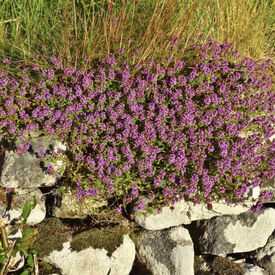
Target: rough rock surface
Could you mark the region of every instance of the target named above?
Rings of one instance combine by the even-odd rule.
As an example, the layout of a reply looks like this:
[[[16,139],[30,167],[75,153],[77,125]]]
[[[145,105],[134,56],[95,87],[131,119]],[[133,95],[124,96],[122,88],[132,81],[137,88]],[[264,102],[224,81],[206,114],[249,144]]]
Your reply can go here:
[[[135,257],[135,246],[131,239],[130,239],[128,235],[124,235],[124,239],[122,244],[112,253],[111,257],[107,256],[107,251],[104,249],[95,249],[91,247],[83,250],[79,252],[72,251],[70,247],[70,242],[63,243],[63,249],[60,251],[54,251],[45,259],[62,270],[63,274],[70,275],[118,275],[127,275],[130,273]]]
[[[192,221],[205,219],[209,219],[216,216],[229,215],[236,215],[248,211],[251,205],[252,205],[250,201],[246,202],[248,206],[238,205],[228,205],[223,202],[213,202],[212,206],[213,206],[212,210],[208,210],[207,206],[203,204],[199,204],[195,205],[191,202],[187,202],[183,200],[174,205],[175,209],[173,211],[168,207],[164,207],[160,213],[155,215],[149,215],[147,218],[145,215],[135,214],[135,220],[139,225],[148,230],[159,230],[167,228],[184,224],[190,224]],[[150,201],[145,199],[143,200],[147,203]]]
[[[259,189],[261,189],[261,191],[265,191],[272,192],[274,194],[273,198],[270,199],[269,202],[275,202],[275,178],[274,178],[270,180],[269,181],[269,182]]]
[[[259,248],[256,252],[257,261],[259,265],[269,272],[269,275],[275,275],[275,230],[272,235],[269,238],[265,246],[261,248]]]
[[[244,275],[269,275],[266,270],[263,269],[258,266],[252,265],[254,264],[250,264],[244,263],[246,264],[242,264],[242,266],[245,270],[245,271]]]
[[[53,216],[60,218],[78,218],[83,219],[85,218],[91,213],[92,209],[107,205],[109,203],[106,201],[102,201],[104,200],[97,201],[93,200],[90,198],[85,198],[80,203],[77,199],[76,194],[77,193],[70,190],[69,191],[64,194],[63,194],[60,207],[55,207],[53,210]]]
[[[162,274],[163,275],[190,275],[194,274],[194,253],[193,244],[190,236],[188,230],[181,226],[159,231],[150,231],[144,232],[139,236],[138,245],[138,251],[140,256],[144,261],[149,269],[156,275]]]
[[[27,140],[30,144],[30,147],[26,153],[21,157],[16,151],[10,151],[6,150],[1,174],[1,178],[0,185],[4,187],[15,188],[35,188],[43,186],[51,186],[56,183],[56,179],[54,175],[48,174],[46,170],[49,165],[52,165],[56,172],[55,172],[58,176],[62,176],[65,170],[65,165],[62,160],[58,160],[56,164],[50,161],[41,161],[38,157],[39,150],[41,149],[45,150],[45,155],[50,154],[55,151],[59,148],[64,151],[66,148],[66,146],[60,142],[55,140],[51,137],[45,136],[41,136],[34,139],[28,138],[23,138],[16,142],[16,146],[22,146]]]
[[[201,229],[203,232],[199,239],[199,243],[202,253],[209,253],[215,255],[221,255],[233,253],[248,252],[264,246],[275,227],[275,209],[271,208],[266,208],[256,212],[249,212],[238,215],[230,215],[219,217],[215,217],[209,220],[204,221],[203,227]]]
[[[8,223],[14,220],[16,220],[20,217],[22,213],[23,207],[26,201],[32,202],[34,197],[36,201],[36,206],[32,210],[30,214],[27,219],[27,224],[34,225],[39,223],[45,219],[46,213],[45,199],[42,193],[39,189],[14,189],[15,194],[13,196],[11,201],[11,205],[9,207],[2,202],[0,202],[0,214],[3,218],[5,223]]]

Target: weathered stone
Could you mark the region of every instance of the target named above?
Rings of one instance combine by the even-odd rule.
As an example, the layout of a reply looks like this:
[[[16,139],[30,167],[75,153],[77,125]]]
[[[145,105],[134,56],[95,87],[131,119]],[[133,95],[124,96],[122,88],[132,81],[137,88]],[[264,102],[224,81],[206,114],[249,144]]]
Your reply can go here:
[[[258,266],[256,266],[252,264],[250,264],[244,263],[243,265],[242,263],[242,267],[246,270],[245,271],[244,275],[269,275],[269,273],[267,273],[267,271],[263,269]]]
[[[34,197],[36,201],[36,205],[35,205],[27,219],[27,224],[32,225],[38,224],[45,218],[46,214],[45,198],[42,193],[39,189],[14,189],[15,194],[13,195],[11,200],[10,209],[8,209],[6,205],[0,202],[0,215],[2,215],[5,223],[9,223],[14,220],[16,220],[20,217],[22,213],[23,207],[26,201],[32,202]]]
[[[194,253],[193,244],[190,236],[188,230],[181,226],[159,231],[146,231],[140,234],[138,241],[138,252],[142,260],[146,263],[147,267],[151,270],[154,275],[162,274],[163,275],[190,275],[194,274]]]
[[[269,272],[269,275],[275,275],[275,230],[272,235],[269,238],[265,246],[261,248],[260,248],[256,251],[257,263],[267,271]]]
[[[89,198],[85,198],[80,202],[77,200],[76,191],[72,191],[70,190],[68,191],[62,195],[61,206],[59,207],[55,207],[53,210],[53,216],[61,218],[78,218],[83,219],[87,217],[91,212],[93,209],[101,207],[106,205],[109,203],[105,200],[101,200],[97,201],[92,198],[88,197]]]
[[[124,235],[123,238],[124,238],[123,242],[116,250],[112,255],[111,259],[112,261],[110,269],[110,275],[115,275],[119,274],[123,275],[127,275],[130,273],[135,257],[135,245],[128,235]]]
[[[63,243],[63,249],[60,251],[54,251],[47,257],[45,259],[56,266],[62,270],[63,274],[70,275],[117,275],[115,274],[127,275],[130,273],[135,257],[135,246],[131,239],[130,239],[128,235],[124,235],[123,242],[112,254],[111,257],[107,256],[107,251],[104,249],[95,249],[91,247],[85,249],[78,252],[76,251],[72,251],[70,247],[70,242]]]
[[[204,221],[204,223],[201,229],[203,232],[199,239],[199,245],[202,253],[208,253],[216,255],[235,253],[246,252],[251,251],[264,246],[275,227],[275,210],[271,208],[263,209],[257,212],[253,212],[243,213],[239,215],[230,215],[219,217],[215,217],[209,220]]]
[[[249,210],[252,205],[253,204],[249,201],[246,202],[247,206],[239,205],[228,205],[224,202],[213,202],[212,204],[213,208],[210,211],[205,204],[199,204],[195,205],[191,202],[182,200],[174,205],[175,209],[173,211],[168,207],[163,207],[160,214],[146,216],[142,214],[135,212],[135,220],[139,225],[148,230],[159,230],[183,224],[190,224],[192,221],[205,219],[209,219],[216,216],[240,214]],[[148,199],[144,199],[145,203],[149,203]]]
[[[66,146],[59,141],[55,141],[52,137],[44,136],[36,137],[32,139],[30,137],[20,138],[16,143],[17,146],[21,146],[24,142],[28,141],[30,143],[30,147],[26,153],[22,157],[16,152],[6,150],[2,169],[0,185],[4,187],[13,188],[36,188],[42,186],[51,186],[56,183],[56,179],[55,175],[48,174],[46,170],[49,165],[52,165],[56,174],[60,177],[62,176],[65,170],[65,165],[64,161],[66,157],[62,154],[58,156],[56,163],[46,160],[42,161],[37,157],[40,149],[46,150],[45,154],[49,156],[52,152],[56,152],[59,147],[62,151],[66,150]]]
[[[261,190],[259,186],[256,187],[247,189],[246,196],[251,197],[253,199],[258,199],[261,192]]]
[[[275,178],[271,179],[265,184],[265,185],[260,188],[262,190],[260,191],[265,191],[272,192],[274,196],[273,195],[273,199],[272,197],[268,202],[275,202]]]

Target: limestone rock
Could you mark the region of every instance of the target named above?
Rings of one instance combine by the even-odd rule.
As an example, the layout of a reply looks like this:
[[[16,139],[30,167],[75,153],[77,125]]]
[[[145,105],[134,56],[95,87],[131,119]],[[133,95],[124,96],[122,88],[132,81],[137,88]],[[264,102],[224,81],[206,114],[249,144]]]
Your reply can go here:
[[[264,246],[275,227],[275,209],[271,208],[264,208],[257,212],[249,212],[238,215],[230,215],[219,217],[215,217],[209,220],[204,221],[204,223],[201,229],[202,233],[199,239],[199,245],[202,253],[208,253],[216,255],[222,255],[226,254],[246,252],[254,250]]]
[[[246,264],[242,264],[242,266],[245,270],[245,271],[244,275],[269,275],[266,271],[258,266],[257,266],[250,264],[244,263]]]
[[[269,202],[275,202],[275,178],[274,178],[270,180],[264,185],[266,186],[261,187],[261,191],[265,191],[272,192],[274,194],[273,198],[270,199]]]
[[[270,275],[275,275],[275,230],[272,235],[269,238],[265,246],[261,248],[260,248],[256,251],[257,263],[267,271],[268,271]]]
[[[254,199],[258,199],[261,192],[260,186],[256,186],[258,187],[250,188],[248,189],[246,193],[246,195]]]
[[[149,231],[141,233],[138,240],[138,252],[140,256],[154,275],[160,275],[158,274],[167,275],[190,275],[194,274],[194,253],[193,244],[190,236],[188,230],[181,226],[159,231]]]
[[[160,214],[146,216],[142,214],[135,213],[135,220],[139,225],[148,230],[159,230],[167,228],[184,224],[190,224],[192,221],[205,219],[209,219],[216,216],[229,215],[234,215],[239,214],[245,212],[249,210],[252,204],[250,201],[246,202],[248,206],[238,205],[228,205],[224,202],[213,202],[212,205],[213,206],[212,210],[208,210],[207,206],[204,204],[199,204],[195,205],[191,202],[182,200],[174,205],[175,209],[173,211],[168,207],[163,207]],[[144,199],[145,203],[149,203],[148,199]]]
[[[59,148],[64,151],[66,148],[66,146],[60,142],[55,140],[51,137],[45,136],[30,138],[21,138],[16,142],[16,146],[22,146],[26,141],[30,143],[30,146],[27,152],[22,156],[15,152],[6,150],[2,169],[0,185],[4,187],[13,188],[35,188],[43,186],[51,186],[55,184],[56,180],[55,176],[47,173],[47,169],[49,165],[52,165],[54,169],[56,174],[60,177],[62,176],[65,170],[65,166],[64,162],[65,156],[61,154],[59,157],[62,160],[57,160],[56,163],[49,161],[41,161],[38,157],[39,150],[41,149],[45,150],[45,154],[48,155],[55,151]]]
[[[63,274],[70,275],[117,275],[115,274],[123,275],[127,275],[130,273],[135,257],[135,246],[131,239],[130,239],[128,235],[124,235],[123,243],[112,253],[111,257],[107,256],[107,251],[104,249],[95,249],[91,247],[85,249],[78,252],[72,251],[70,246],[70,242],[63,243],[63,249],[60,251],[54,251],[47,257],[45,259],[56,266],[62,270]]]
[[[70,248],[70,244],[71,243],[67,242],[63,244],[63,249],[60,251],[54,251],[45,259],[56,266],[61,269],[63,274],[70,275],[106,275],[110,269],[111,263],[111,259],[107,256],[105,251],[97,249],[89,248],[83,250],[79,252],[72,252]]]
[[[119,274],[123,275],[127,275],[130,273],[135,257],[135,245],[128,235],[124,235],[124,240],[122,244],[113,252],[111,259],[112,261],[110,271],[110,275],[115,275]]]
[[[44,197],[42,193],[39,189],[14,189],[15,193],[12,198],[11,203],[9,211],[4,203],[0,202],[0,214],[3,218],[5,223],[9,223],[14,220],[16,220],[20,217],[22,213],[23,207],[26,201],[28,201],[32,202],[34,197],[36,201],[36,205],[32,210],[30,214],[27,219],[27,224],[32,225],[34,225],[40,223],[45,218],[46,214],[45,198]]]
[[[76,196],[76,192],[74,191],[69,190],[69,191],[63,194],[60,207],[55,207],[53,210],[53,216],[61,218],[78,218],[83,219],[87,217],[91,212],[92,209],[107,205],[109,203],[105,200],[104,202],[104,200],[96,201],[91,198],[85,198],[80,202],[78,201]]]

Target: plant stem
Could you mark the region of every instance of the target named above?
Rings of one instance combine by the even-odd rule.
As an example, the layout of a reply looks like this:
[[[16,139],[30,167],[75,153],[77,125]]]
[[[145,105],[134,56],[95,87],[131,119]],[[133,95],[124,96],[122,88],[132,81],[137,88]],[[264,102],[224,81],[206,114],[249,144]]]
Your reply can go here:
[[[4,263],[3,264],[0,271],[0,275],[6,275],[8,272],[8,267],[7,269],[11,256],[11,254],[15,245],[16,241],[13,241],[9,252],[8,253]]]
[[[8,246],[8,239],[7,234],[5,228],[5,224],[2,217],[0,215],[0,225],[2,238],[3,242],[4,248],[7,248]]]

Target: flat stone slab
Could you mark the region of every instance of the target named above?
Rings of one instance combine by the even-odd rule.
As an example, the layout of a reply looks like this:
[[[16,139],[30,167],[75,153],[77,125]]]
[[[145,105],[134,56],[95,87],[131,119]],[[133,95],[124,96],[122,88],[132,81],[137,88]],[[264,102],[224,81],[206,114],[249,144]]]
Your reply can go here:
[[[210,211],[205,204],[199,204],[195,205],[191,202],[187,202],[182,200],[174,205],[175,209],[173,211],[168,207],[163,207],[161,213],[154,215],[146,216],[142,214],[135,212],[135,220],[139,225],[148,230],[160,230],[174,226],[178,226],[184,224],[190,224],[192,221],[205,219],[209,219],[216,216],[229,215],[236,215],[248,211],[252,205],[251,201],[246,202],[248,206],[238,205],[228,205],[224,202],[213,202],[212,204],[213,208]]]

